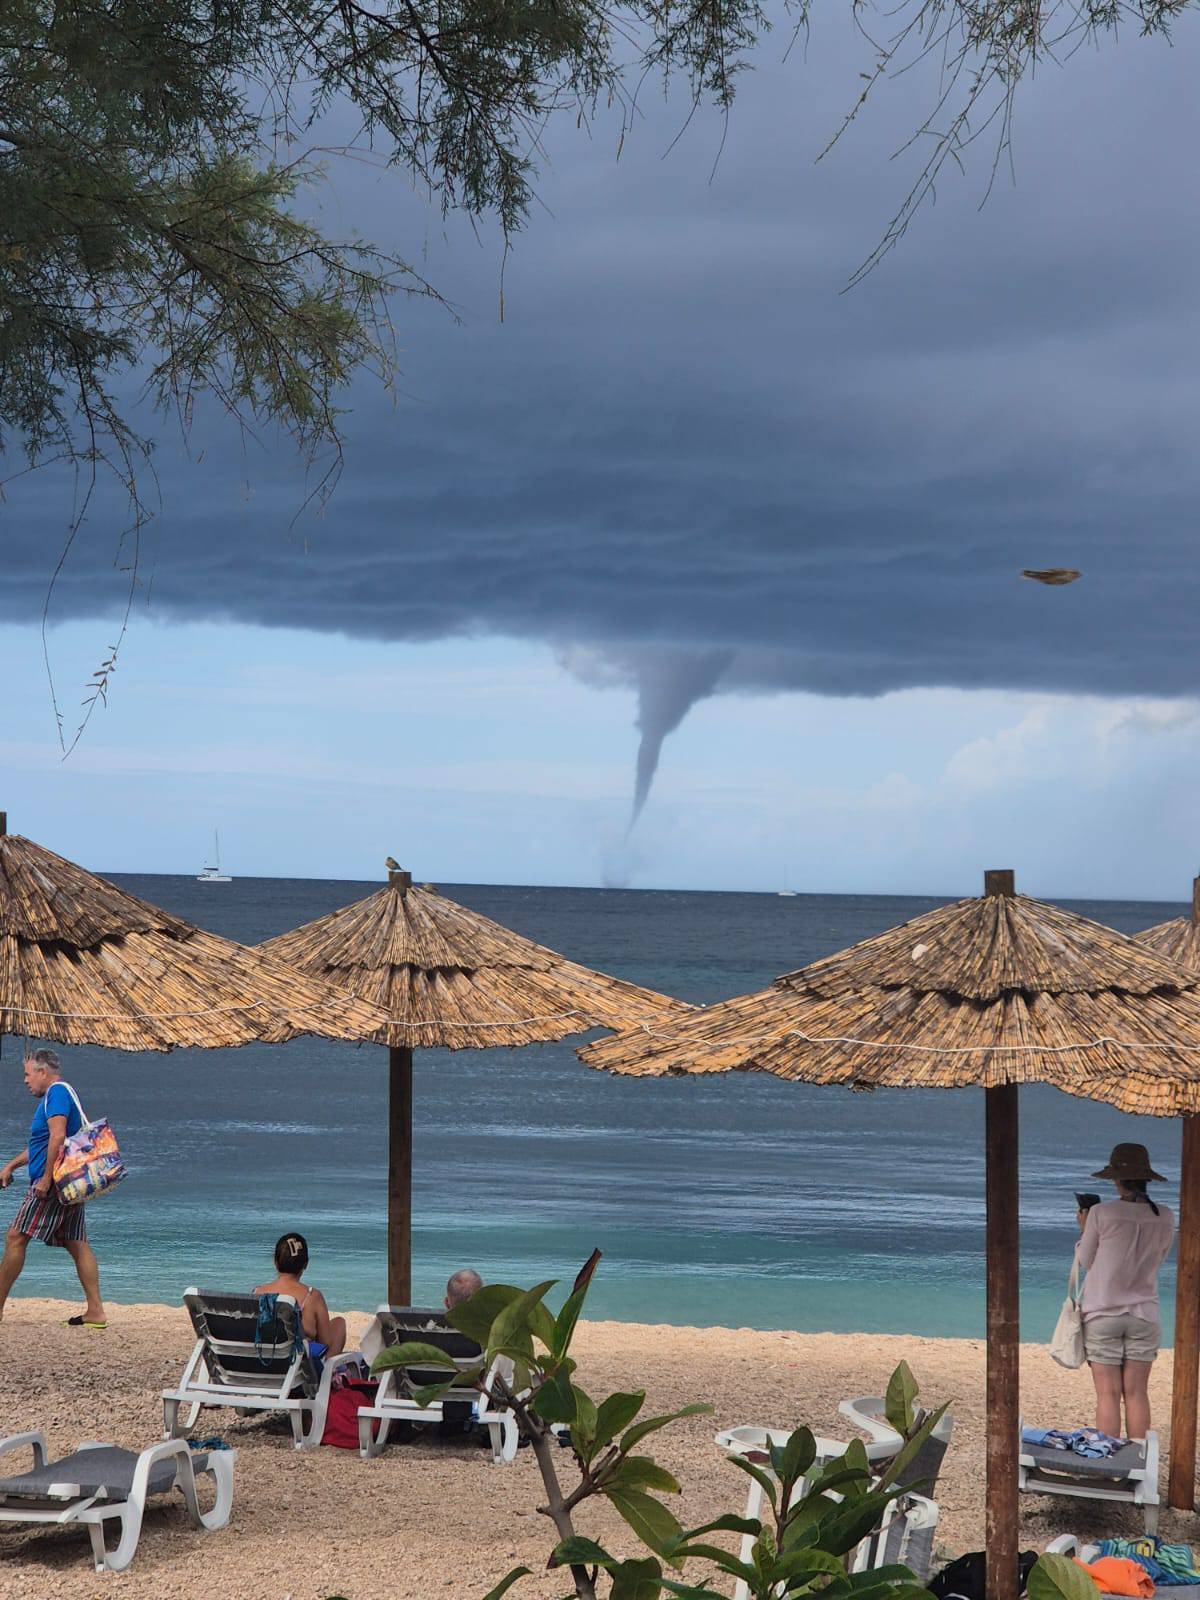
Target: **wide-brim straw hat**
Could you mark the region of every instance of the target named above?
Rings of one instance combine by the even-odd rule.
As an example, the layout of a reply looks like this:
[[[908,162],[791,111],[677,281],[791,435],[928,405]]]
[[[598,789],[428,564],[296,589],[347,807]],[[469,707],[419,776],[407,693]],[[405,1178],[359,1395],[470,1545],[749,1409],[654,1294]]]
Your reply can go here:
[[[1148,1152],[1145,1146],[1138,1143],[1122,1143],[1114,1146],[1108,1164],[1102,1169],[1092,1174],[1095,1178],[1128,1181],[1167,1181],[1151,1167]]]

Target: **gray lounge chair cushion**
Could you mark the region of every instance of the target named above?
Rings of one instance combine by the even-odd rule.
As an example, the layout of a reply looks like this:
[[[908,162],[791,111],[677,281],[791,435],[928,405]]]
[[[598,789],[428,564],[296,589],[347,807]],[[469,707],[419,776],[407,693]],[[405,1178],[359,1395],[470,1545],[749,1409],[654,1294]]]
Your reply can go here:
[[[931,1575],[935,1527],[916,1528],[909,1536],[907,1517],[898,1509],[884,1531],[883,1549],[877,1560],[876,1565],[889,1565],[901,1563],[909,1567],[923,1583]]]
[[[48,1498],[53,1485],[68,1492],[56,1498],[72,1499],[100,1495],[113,1502],[128,1499],[138,1458],[137,1453],[118,1447],[105,1446],[76,1452],[20,1475],[0,1479],[0,1495],[17,1498]],[[156,1461],[149,1472],[148,1489],[149,1494],[164,1494],[173,1487],[179,1463],[177,1457]],[[207,1464],[207,1454],[195,1451],[192,1457],[194,1471],[201,1472]]]
[[[1109,1457],[1092,1459],[1079,1456],[1072,1452],[1022,1442],[1020,1449],[1021,1455],[1031,1461],[1036,1469],[1075,1479],[1126,1479],[1131,1471],[1146,1468],[1145,1443],[1130,1441]]]

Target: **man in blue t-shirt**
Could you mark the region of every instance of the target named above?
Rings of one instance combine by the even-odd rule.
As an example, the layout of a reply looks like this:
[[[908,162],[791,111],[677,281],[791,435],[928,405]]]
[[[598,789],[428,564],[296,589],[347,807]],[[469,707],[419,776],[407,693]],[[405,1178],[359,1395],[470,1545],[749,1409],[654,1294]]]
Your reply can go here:
[[[4,1255],[0,1263],[0,1317],[10,1292],[23,1267],[29,1240],[35,1237],[50,1245],[61,1246],[71,1255],[86,1298],[85,1311],[67,1319],[68,1325],[101,1329],[106,1328],[106,1314],[100,1294],[98,1263],[87,1238],[83,1205],[62,1206],[51,1177],[64,1141],[83,1126],[82,1111],[71,1087],[61,1081],[61,1064],[55,1051],[44,1048],[35,1050],[24,1062],[24,1085],[38,1099],[27,1148],[0,1168],[0,1187],[9,1187],[18,1168],[28,1165],[30,1188],[6,1234]]]

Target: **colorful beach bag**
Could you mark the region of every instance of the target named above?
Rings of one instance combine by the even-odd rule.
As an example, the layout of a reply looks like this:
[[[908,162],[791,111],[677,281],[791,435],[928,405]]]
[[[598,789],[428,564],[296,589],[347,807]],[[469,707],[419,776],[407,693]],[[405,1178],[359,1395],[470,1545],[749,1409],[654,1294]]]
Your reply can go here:
[[[65,1206],[78,1205],[109,1191],[126,1177],[126,1168],[115,1136],[106,1117],[89,1122],[72,1086],[64,1083],[79,1113],[82,1124],[76,1133],[67,1137],[56,1161],[52,1175],[60,1203]]]

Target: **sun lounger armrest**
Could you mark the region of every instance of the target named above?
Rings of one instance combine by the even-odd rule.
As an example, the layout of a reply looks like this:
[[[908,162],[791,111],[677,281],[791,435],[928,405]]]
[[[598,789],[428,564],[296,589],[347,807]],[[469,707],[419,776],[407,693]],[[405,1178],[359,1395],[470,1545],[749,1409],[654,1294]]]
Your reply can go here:
[[[1070,1534],[1062,1534],[1046,1545],[1045,1553],[1073,1557],[1077,1554],[1079,1546],[1077,1536]]]
[[[18,1449],[28,1447],[32,1448],[35,1468],[45,1467],[48,1460],[47,1446],[44,1434],[40,1431],[27,1431],[0,1440],[0,1455]]]
[[[868,1405],[874,1406],[880,1403],[875,1397],[866,1396],[840,1402],[838,1408],[839,1413],[849,1419],[859,1429],[870,1436],[873,1443],[890,1446],[897,1451],[903,1442],[902,1436],[880,1415],[866,1409]]]

